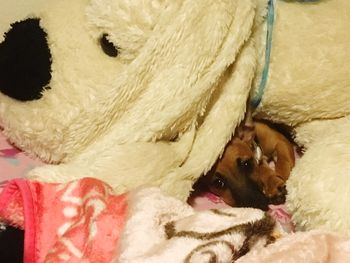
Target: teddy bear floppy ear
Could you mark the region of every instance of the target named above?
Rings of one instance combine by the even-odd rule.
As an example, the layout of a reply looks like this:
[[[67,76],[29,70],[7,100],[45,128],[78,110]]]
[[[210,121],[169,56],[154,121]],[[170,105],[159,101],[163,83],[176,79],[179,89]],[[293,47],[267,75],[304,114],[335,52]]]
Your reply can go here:
[[[4,94],[14,99],[21,101],[29,101],[41,98],[43,90],[48,88],[51,77],[51,56],[47,41],[47,35],[40,25],[40,20],[37,18],[27,18],[29,19],[13,23],[9,31],[4,36],[4,41],[0,45],[0,91]]]

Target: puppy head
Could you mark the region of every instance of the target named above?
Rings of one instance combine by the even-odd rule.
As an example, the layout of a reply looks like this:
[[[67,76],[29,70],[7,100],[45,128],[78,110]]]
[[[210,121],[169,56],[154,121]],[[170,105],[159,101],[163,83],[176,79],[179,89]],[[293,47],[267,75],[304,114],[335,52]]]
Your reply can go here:
[[[254,157],[254,151],[249,144],[238,138],[234,138],[227,146],[222,157],[208,174],[203,179],[209,190],[213,193],[219,196],[228,204],[232,206],[243,207],[252,207],[267,210],[268,201],[257,185],[253,182],[251,178],[257,171],[257,164]]]

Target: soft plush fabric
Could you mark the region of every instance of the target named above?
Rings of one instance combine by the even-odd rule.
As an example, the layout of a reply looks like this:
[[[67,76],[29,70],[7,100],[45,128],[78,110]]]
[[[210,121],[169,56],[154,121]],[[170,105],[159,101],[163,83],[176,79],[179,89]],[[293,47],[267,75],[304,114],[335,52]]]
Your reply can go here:
[[[307,232],[301,232],[288,236],[273,244],[261,250],[254,251],[241,258],[236,261],[238,263],[297,263],[301,262],[316,263],[341,263],[349,261],[349,249],[350,243],[348,239],[339,236],[333,233],[318,231],[311,231]]]
[[[340,232],[350,235],[350,209],[347,204],[350,199],[350,173],[349,169],[350,155],[350,117],[340,118],[340,119],[325,121],[320,120],[307,123],[297,128],[297,140],[303,141],[308,149],[298,163],[292,173],[287,185],[289,193],[288,198],[288,206],[293,213],[293,217],[300,227],[306,229],[316,228],[331,229],[336,229]]]
[[[273,235],[280,236],[284,234],[275,227],[275,222],[264,212],[256,209],[244,208],[228,208],[220,210],[211,210],[196,212],[188,205],[176,199],[162,195],[159,189],[153,188],[140,189],[131,193],[120,195],[116,195],[108,185],[95,179],[87,178],[64,184],[48,184],[23,180],[14,180],[5,188],[0,198],[0,220],[25,229],[24,262],[94,262],[98,263],[117,262],[152,262],[156,263],[165,261],[172,262],[201,262],[208,258],[220,258],[220,262],[231,262],[233,258],[237,258],[245,254],[251,249],[261,247],[266,243],[274,240]],[[204,251],[211,250],[209,254]]]
[[[84,177],[95,177],[109,183],[119,194],[143,184],[159,186],[164,192],[185,201],[198,177],[208,171],[220,155],[244,115],[248,96],[254,94],[260,81],[264,60],[266,30],[265,21],[267,0],[200,0],[147,0],[137,4],[127,0],[56,1],[50,0],[39,8],[8,28],[0,44],[0,125],[10,140],[21,149],[51,164],[30,170],[28,176],[42,181],[65,182]],[[348,175],[350,150],[348,136],[349,97],[349,77],[350,40],[348,32],[350,5],[349,0],[289,1],[277,1],[269,75],[262,101],[256,112],[256,117],[294,126],[297,142],[306,149],[304,156],[297,162],[287,186],[289,194],[287,202],[298,225],[308,229],[318,227],[339,231],[350,235],[350,214],[344,208],[347,204],[350,181]],[[15,41],[29,41],[18,28],[27,26],[30,20],[30,31],[48,37],[36,45],[23,44]],[[39,47],[47,45],[49,49],[39,61],[35,59]],[[48,85],[35,79],[45,77],[50,73]],[[23,91],[22,97],[15,96],[12,89]],[[33,81],[35,85],[21,85],[22,80]],[[8,76],[15,76],[13,87]],[[28,76],[26,69],[36,69]]]
[[[350,68],[348,64],[350,57],[350,37],[348,33],[350,2],[346,0],[318,0],[306,3],[299,1],[278,1],[276,3],[276,18],[273,31],[271,61],[267,86],[258,111],[261,115],[277,123],[282,123],[295,126],[312,120],[340,118],[350,114],[350,103],[349,80]],[[265,60],[259,60],[261,64]]]
[[[218,209],[229,208],[230,206],[225,203],[221,198],[213,194],[214,193],[203,191],[205,192],[200,192],[195,195],[191,195],[187,202],[192,206],[195,211],[201,211],[211,209]],[[295,231],[295,226],[291,218],[292,217],[287,208],[284,204],[279,205],[275,205],[269,204],[267,213],[278,223],[278,227],[285,233],[290,233]]]
[[[15,180],[9,183],[0,197],[0,219],[25,230],[24,262],[94,262],[98,263],[117,262],[129,263],[142,262],[216,262],[229,263],[238,258],[237,262],[318,262],[331,263],[344,262],[350,259],[350,245],[349,241],[333,233],[318,231],[286,235],[268,215],[260,210],[248,208],[226,208],[196,211],[189,206],[174,198],[165,196],[157,188],[142,188],[126,194],[118,195],[106,184],[96,179],[87,178],[65,184],[51,184],[21,180]],[[267,242],[273,242],[277,239],[276,243],[265,246]]]
[[[189,194],[192,184],[203,173],[209,170],[234,132],[235,128],[243,117],[251,83],[254,76],[257,56],[252,34],[263,21],[266,1],[199,1],[194,5],[192,1],[144,1],[142,5],[133,5],[128,1],[48,1],[45,8],[31,17],[40,17],[40,25],[46,32],[52,58],[52,78],[41,99],[24,103],[0,94],[0,122],[6,134],[18,147],[56,165],[31,170],[29,177],[52,182],[63,182],[86,176],[97,177],[107,182],[120,192],[145,184],[158,185],[166,192],[185,200]],[[107,34],[109,41],[121,51],[117,58],[106,56],[100,46],[100,38]]]

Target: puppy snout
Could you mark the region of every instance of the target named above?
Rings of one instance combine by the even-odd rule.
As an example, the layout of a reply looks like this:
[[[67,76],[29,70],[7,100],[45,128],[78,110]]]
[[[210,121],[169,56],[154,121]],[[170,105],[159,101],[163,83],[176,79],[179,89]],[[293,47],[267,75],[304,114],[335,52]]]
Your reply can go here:
[[[31,18],[12,24],[12,28],[5,34],[4,42],[0,43],[0,91],[4,94],[14,99],[22,101],[29,101],[38,99],[42,96],[42,92],[47,89],[51,78],[51,54],[48,45],[45,31],[41,28],[39,19]]]
[[[271,198],[270,197],[270,202],[275,205],[281,204],[285,203],[286,200],[287,190],[285,185],[278,187],[278,193],[274,196]]]
[[[278,191],[280,195],[285,195],[283,196],[287,195],[287,190],[285,185],[280,186],[278,187]]]

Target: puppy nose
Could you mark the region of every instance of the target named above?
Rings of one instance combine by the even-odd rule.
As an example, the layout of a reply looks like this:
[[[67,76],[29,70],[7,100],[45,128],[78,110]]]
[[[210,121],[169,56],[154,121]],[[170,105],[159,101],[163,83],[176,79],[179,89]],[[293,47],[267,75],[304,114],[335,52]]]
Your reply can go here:
[[[51,56],[46,37],[46,33],[40,26],[39,19],[31,18],[12,24],[11,28],[4,36],[4,41],[0,45],[0,91],[4,94],[14,99],[22,101],[29,101],[38,99],[42,96],[42,92],[47,88],[51,78]]]
[[[287,192],[286,187],[285,185],[278,187],[278,191],[279,191],[277,195],[271,198],[270,197],[270,202],[275,205],[277,205],[285,203],[286,199]]]
[[[278,190],[281,195],[286,195],[287,194],[287,190],[285,185],[281,186],[280,187],[279,185]]]

